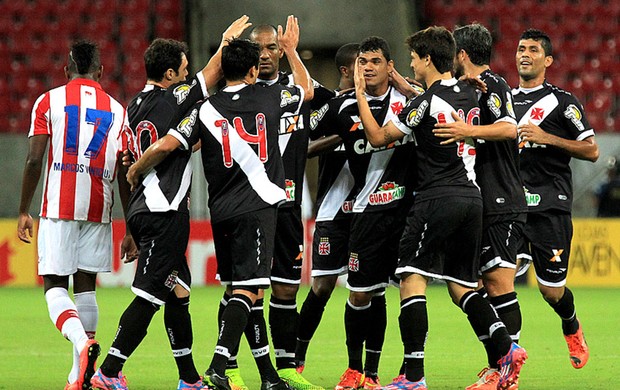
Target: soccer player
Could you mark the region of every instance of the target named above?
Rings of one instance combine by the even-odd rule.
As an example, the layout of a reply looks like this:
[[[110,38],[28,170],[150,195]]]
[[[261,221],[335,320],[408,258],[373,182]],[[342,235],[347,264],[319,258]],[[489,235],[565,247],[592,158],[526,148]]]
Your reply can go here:
[[[190,160],[191,151],[178,151],[174,152],[147,173],[140,183],[130,180],[133,191],[129,207],[128,220],[130,229],[140,249],[136,272],[131,290],[137,295],[121,316],[117,333],[106,358],[91,380],[93,387],[100,389],[127,389],[126,380],[121,371],[125,362],[146,336],[148,325],[159,308],[165,305],[164,322],[179,375],[178,389],[201,389],[203,384],[193,362],[191,346],[193,339],[189,307],[191,277],[185,256],[185,252],[189,236],[189,222],[188,199],[192,172]],[[230,25],[223,34],[220,48],[206,66],[187,81],[187,46],[181,42],[165,39],[155,39],[145,52],[146,86],[131,102],[128,109],[130,125],[136,138],[135,150],[138,156],[176,125],[196,102],[208,96],[207,89],[215,85],[221,77],[221,50],[231,38],[238,37],[249,25],[247,16],[242,16]]]
[[[411,204],[413,182],[408,167],[412,151],[413,137],[409,136],[387,147],[374,147],[369,143],[361,125],[355,94],[351,91],[333,99],[317,111],[318,127],[314,130],[320,134],[338,134],[343,140],[349,165],[353,176],[356,195],[352,209],[353,213],[350,228],[347,289],[351,290],[345,308],[345,324],[348,366],[335,389],[379,388],[378,370],[379,360],[384,339],[387,320],[386,311],[385,290],[396,267],[398,243],[404,225],[406,213]],[[383,38],[369,37],[360,43],[359,53],[360,69],[366,81],[362,96],[376,121],[383,123],[397,117],[406,103],[406,97],[389,85],[389,76],[393,69],[389,46]],[[365,346],[366,358],[363,365],[362,357]]]
[[[335,287],[339,276],[347,272],[349,233],[354,193],[354,183],[347,159],[344,147],[337,135],[319,137],[313,130],[311,137],[319,139],[311,141],[308,150],[308,157],[319,156],[319,174],[316,206],[317,210],[315,229],[313,238],[312,273],[312,286],[304,302],[300,311],[295,358],[298,371],[303,371],[309,343],[319,325],[326,305]],[[359,51],[359,44],[349,43],[340,47],[336,53],[335,60],[340,76],[338,91],[350,89],[354,87],[353,78],[355,60]],[[311,124],[320,114],[315,110],[311,115]],[[325,152],[319,151],[326,146],[329,151]]]
[[[268,287],[274,244],[277,208],[286,198],[284,188],[284,172],[278,144],[279,122],[298,115],[303,102],[312,98],[313,92],[309,76],[296,51],[299,35],[297,19],[289,15],[285,32],[278,26],[278,40],[290,63],[296,85],[291,87],[278,85],[268,88],[255,85],[259,70],[259,48],[255,43],[245,40],[232,40],[223,51],[222,66],[227,86],[195,109],[152,148],[130,170],[130,176],[135,177],[153,165],[152,160],[177,150],[189,150],[200,140],[205,176],[209,184],[209,203],[220,278],[231,295],[221,315],[219,336],[214,356],[205,376],[211,386],[220,389],[237,388],[226,374],[227,361],[236,350],[258,296],[260,290]],[[261,389],[287,389],[289,385],[282,381],[270,361],[268,344],[259,345],[266,336],[262,333],[250,339],[250,345],[263,381]]]
[[[486,28],[478,23],[455,28],[453,35],[456,43],[455,72],[457,78],[466,73],[471,77],[478,77],[487,85],[487,91],[479,95],[480,125],[476,126],[466,123],[453,112],[454,122],[436,124],[435,135],[447,139],[443,144],[459,141],[470,137],[476,140],[476,154],[475,165],[476,181],[480,188],[483,204],[483,228],[480,270],[484,287],[477,292],[484,296],[485,290],[492,305],[505,325],[514,342],[518,342],[521,326],[521,314],[514,286],[514,279],[516,270],[517,252],[521,245],[526,207],[518,165],[518,147],[516,125],[510,88],[502,77],[492,72],[489,65],[492,47],[492,36]],[[479,380],[466,389],[471,390],[496,389],[499,380],[498,363],[500,357],[484,328],[476,327],[475,331],[487,351],[488,367],[481,371]]]
[[[397,377],[387,389],[427,389],[424,371],[424,350],[428,327],[425,291],[430,277],[445,280],[452,300],[467,314],[471,323],[488,330],[489,337],[503,356],[500,360],[501,375],[498,388],[505,389],[514,383],[527,356],[525,350],[512,341],[505,327],[487,300],[476,292],[482,221],[482,199],[475,180],[475,152],[471,137],[455,143],[442,145],[433,132],[435,123],[454,121],[451,114],[455,110],[471,124],[478,124],[479,110],[476,93],[472,87],[453,78],[451,74],[456,53],[454,38],[444,27],[431,27],[414,34],[407,39],[412,60],[411,65],[416,80],[426,86],[427,91],[409,102],[397,118],[392,118],[382,126],[377,123],[365,97],[366,82],[361,66],[355,70],[356,95],[364,130],[373,147],[389,145],[406,137],[416,136],[415,162],[417,169],[417,180],[415,202],[409,214],[399,248],[399,261],[396,273],[400,278],[401,310],[399,321],[405,352],[405,374]]]
[[[33,220],[28,211],[41,174],[44,155],[48,153],[38,235],[38,274],[43,276],[45,296],[50,317],[62,335],[72,343],[74,353],[73,365],[65,390],[90,389],[90,379],[94,372],[95,362],[100,352],[100,346],[94,338],[98,322],[98,307],[95,294],[97,272],[111,272],[112,254],[111,212],[113,195],[113,181],[118,171],[120,175],[118,182],[121,201],[125,212],[129,197],[129,187],[124,176],[125,170],[121,163],[121,154],[130,136],[125,108],[102,89],[99,83],[103,70],[97,45],[88,41],[76,41],[70,48],[65,73],[69,81],[66,85],[50,90],[39,97],[34,104],[29,135],[29,152],[24,170],[17,233],[20,240],[30,244],[33,233]],[[121,248],[121,257],[133,258],[137,253],[132,237],[127,230]],[[73,277],[73,301],[68,294],[69,276]]]
[[[516,64],[519,75],[519,87],[513,90],[515,109],[521,148],[520,165],[528,208],[527,222],[524,231],[525,245],[519,257],[534,263],[539,289],[543,297],[562,320],[562,330],[568,346],[571,364],[576,368],[581,368],[587,363],[589,355],[581,324],[577,317],[572,291],[566,285],[572,233],[571,211],[572,205],[572,178],[569,164],[571,157],[594,162],[598,159],[599,150],[582,106],[572,94],[548,83],[545,79],[546,69],[553,64],[552,44],[548,36],[542,31],[531,29],[521,34],[516,53]]]

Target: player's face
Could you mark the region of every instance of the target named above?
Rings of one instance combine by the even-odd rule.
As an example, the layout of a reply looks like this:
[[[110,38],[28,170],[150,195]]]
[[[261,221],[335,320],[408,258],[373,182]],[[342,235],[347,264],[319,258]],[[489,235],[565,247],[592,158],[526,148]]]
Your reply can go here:
[[[419,82],[423,83],[425,79],[425,68],[426,68],[424,59],[420,58],[420,56],[414,51],[410,52],[411,60],[410,65],[414,75],[414,79]]]
[[[182,54],[182,61],[180,66],[175,75],[174,75],[171,83],[173,84],[184,81],[186,80],[188,73],[187,66],[188,68],[188,61],[185,54]]]
[[[540,42],[532,39],[524,39],[519,41],[519,42],[516,54],[516,63],[518,72],[520,77],[525,80],[530,80],[539,77],[544,74],[546,67],[550,65],[552,60],[552,56],[546,56],[543,48]]]
[[[283,54],[278,45],[276,32],[266,31],[250,35],[250,39],[258,44],[260,48],[259,73],[259,78],[266,80],[276,79],[277,73],[279,69],[279,60]]]
[[[387,85],[388,81],[389,73],[392,67],[391,62],[388,62],[381,51],[369,51],[367,52],[363,52],[359,54],[359,63],[364,76],[367,87],[373,88],[379,86]]]

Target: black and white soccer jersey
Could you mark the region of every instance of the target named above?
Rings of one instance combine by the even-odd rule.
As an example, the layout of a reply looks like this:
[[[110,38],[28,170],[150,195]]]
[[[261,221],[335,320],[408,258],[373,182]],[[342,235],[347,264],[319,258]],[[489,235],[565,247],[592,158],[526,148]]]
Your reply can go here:
[[[341,144],[333,151],[325,153],[319,156],[319,166],[317,196],[316,200],[317,214],[315,218],[316,222],[331,221],[349,218],[352,212],[353,204],[355,193],[354,180],[347,159],[344,144]]]
[[[487,141],[478,139],[476,143],[476,160],[475,165],[476,179],[482,194],[484,215],[491,215],[521,213],[527,210],[519,168],[518,156],[519,152],[517,139],[501,141]],[[479,77],[487,84],[487,92],[480,94],[479,100],[481,125],[488,125],[500,122],[508,122],[516,125],[511,89],[503,78],[489,70],[485,70]]]
[[[317,126],[315,130],[322,134],[338,134],[343,140],[350,169],[354,179],[356,196],[353,206],[353,213],[382,211],[396,207],[413,195],[413,180],[410,168],[414,137],[410,135],[385,147],[374,148],[367,139],[360,118],[355,93],[351,92],[332,99],[317,111],[312,123],[312,127]],[[406,97],[391,87],[384,95],[376,97],[366,95],[373,116],[380,125],[396,119],[406,102]]]
[[[415,135],[417,170],[416,202],[448,196],[475,197],[481,198],[480,192],[476,182],[476,176],[474,168],[476,153],[473,139],[466,139],[458,142],[445,145],[439,144],[442,140],[433,134],[434,124],[439,123],[449,123],[454,121],[451,114],[454,111],[469,124],[478,125],[480,112],[475,90],[467,84],[453,79],[441,80],[434,83],[422,94],[410,101],[393,123],[407,136]]]
[[[297,86],[289,87],[278,85],[269,88],[253,85],[240,84],[226,87],[192,110],[169,134],[179,139],[185,150],[191,150],[192,145],[201,140],[201,151],[204,173],[208,183],[209,203],[212,222],[216,223],[242,214],[277,205],[285,201],[284,180],[284,171],[278,143],[278,131],[280,122],[299,115],[304,96],[303,90]]]
[[[144,89],[132,99],[128,107],[128,119],[136,140],[135,144],[131,147],[137,159],[152,144],[168,133],[171,128],[176,126],[188,111],[199,101],[208,96],[206,84],[202,72],[193,77],[166,89],[153,85],[146,85]],[[159,212],[176,211],[188,213],[188,199],[191,182],[192,170],[190,159],[192,150],[183,150],[177,149],[145,175],[143,181],[132,194],[130,200],[128,217],[141,212]]]
[[[286,203],[280,207],[290,207],[294,205],[301,205],[303,192],[304,175],[307,157],[309,120],[311,110],[319,107],[324,104],[327,100],[336,94],[322,86],[317,82],[313,80],[314,93],[314,97],[311,101],[304,104],[298,115],[283,117],[280,123],[280,129],[279,145],[285,172],[286,194],[287,196]],[[292,74],[285,72],[279,72],[277,78],[273,80],[267,80],[257,79],[257,85],[266,86],[278,85],[291,87],[295,85],[294,79]]]
[[[559,149],[529,142],[520,142],[520,168],[529,212],[536,212],[550,210],[571,211],[573,194],[572,185],[571,169],[569,164],[571,157],[563,151]],[[550,84],[545,81],[542,85],[531,89],[517,88],[512,91],[514,100],[516,118],[519,125],[531,122],[540,127],[547,133],[569,140],[583,140],[594,135],[594,131],[587,120],[584,110],[578,100],[570,93]]]

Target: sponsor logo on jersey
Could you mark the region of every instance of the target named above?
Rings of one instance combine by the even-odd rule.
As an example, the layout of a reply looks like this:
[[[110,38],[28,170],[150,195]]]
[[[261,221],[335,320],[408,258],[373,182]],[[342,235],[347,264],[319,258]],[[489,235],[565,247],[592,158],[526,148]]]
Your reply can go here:
[[[408,134],[403,139],[395,141],[385,146],[378,147],[373,147],[367,139],[360,139],[356,140],[353,144],[353,149],[356,154],[363,154],[375,152],[393,148],[402,145],[415,141],[413,134]]]
[[[177,131],[187,137],[189,137],[191,134],[193,126],[195,125],[198,114],[198,110],[197,109],[193,109],[189,116],[188,116],[181,120],[181,121],[177,127]]]
[[[352,272],[358,272],[359,270],[359,263],[358,254],[356,253],[351,252],[350,254],[348,266],[348,270]]]
[[[499,96],[495,93],[491,93],[491,94],[488,99],[487,102],[488,107],[493,114],[497,118],[499,118],[501,114],[501,110],[500,109],[502,105],[502,102]]]
[[[329,255],[330,253],[330,245],[329,238],[327,237],[321,237],[319,242],[318,249],[318,254],[324,256]]]
[[[286,90],[282,90],[280,98],[281,98],[280,105],[281,108],[285,107],[290,104],[294,103],[299,102],[301,96],[297,95],[292,95],[290,91]]]
[[[191,84],[182,84],[176,87],[173,91],[173,95],[176,97],[178,106],[179,105],[181,104],[185,101],[189,94],[191,90],[197,83],[195,79],[193,79]]]
[[[354,203],[352,200],[349,200],[342,203],[341,210],[345,213],[350,213],[353,211],[353,207]]]
[[[541,196],[538,194],[534,194],[529,192],[529,190],[524,187],[526,202],[528,207],[534,207],[539,205],[541,200]]]
[[[284,134],[291,133],[298,130],[302,130],[304,128],[303,121],[303,115],[295,115],[291,116],[288,116],[280,118],[280,124],[279,131],[280,129],[280,134]]]
[[[510,91],[506,92],[506,109],[508,113],[511,117],[516,118],[515,112],[514,112],[512,95]]]
[[[286,201],[289,202],[295,201],[295,183],[294,181],[289,179],[285,179],[285,185]]]
[[[176,286],[178,277],[178,271],[175,270],[168,276],[164,284],[167,288],[172,289]]]
[[[579,131],[584,131],[585,127],[582,122],[582,118],[583,118],[581,111],[574,104],[570,104],[563,113],[566,118],[570,120],[576,126]]]
[[[409,127],[414,127],[418,125],[421,121],[423,117],[425,112],[429,105],[428,101],[424,100],[420,104],[417,108],[410,111],[407,117],[406,122]]]
[[[565,249],[552,249],[553,257],[548,261],[553,262],[561,262],[561,257],[559,257],[563,254],[564,250]]]
[[[374,205],[384,205],[403,198],[405,194],[405,187],[399,185],[392,181],[384,183],[378,188],[376,192],[369,195],[369,204]]]
[[[320,108],[320,109],[313,111],[310,115],[310,129],[312,130],[316,129],[320,121],[325,115],[329,109],[329,105],[325,103],[325,105]]]
[[[538,107],[534,107],[531,111],[530,115],[531,119],[539,121],[543,119],[544,115],[545,112],[543,108]]]

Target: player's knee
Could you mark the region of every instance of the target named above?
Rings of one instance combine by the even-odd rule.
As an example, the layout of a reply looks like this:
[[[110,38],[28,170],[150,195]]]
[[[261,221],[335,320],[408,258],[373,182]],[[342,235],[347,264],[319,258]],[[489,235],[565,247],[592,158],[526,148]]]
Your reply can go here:
[[[562,297],[564,293],[564,287],[551,287],[539,285],[539,290],[545,301],[551,304],[556,304]]]
[[[360,307],[369,305],[373,295],[372,293],[364,292],[351,292],[349,296],[349,301],[353,306]]]
[[[329,298],[334,290],[336,283],[336,279],[320,277],[316,277],[313,282],[312,289],[315,295],[322,298]]]
[[[272,283],[272,295],[279,299],[288,300],[292,300],[296,299],[296,295],[300,285],[292,284]]]
[[[173,291],[175,293],[171,295],[173,295],[177,297],[178,298],[182,298],[189,297],[190,293],[190,292],[183,287],[179,285],[176,285]]]

